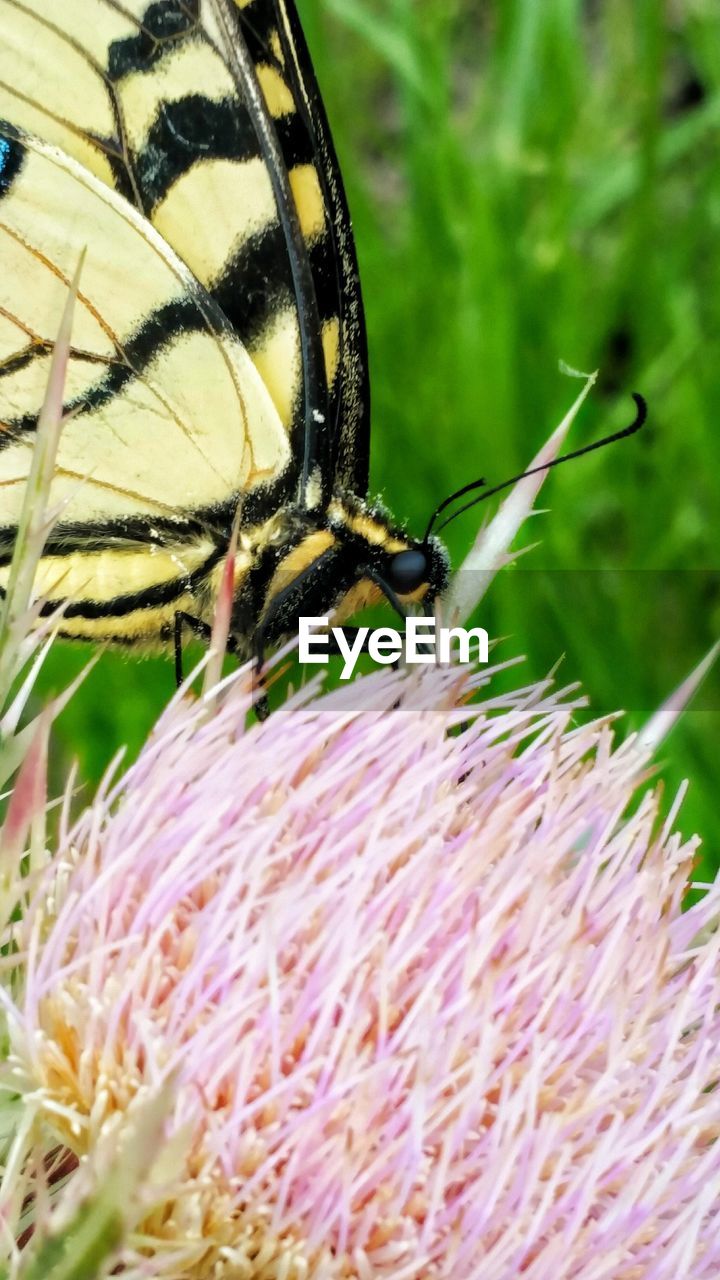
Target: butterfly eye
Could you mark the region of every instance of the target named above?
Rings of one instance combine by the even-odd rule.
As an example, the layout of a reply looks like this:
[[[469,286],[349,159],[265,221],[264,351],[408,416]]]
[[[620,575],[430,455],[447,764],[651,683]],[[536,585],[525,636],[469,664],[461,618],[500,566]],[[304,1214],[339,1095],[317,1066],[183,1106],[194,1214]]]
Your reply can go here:
[[[426,556],[422,551],[414,550],[406,550],[395,555],[390,562],[387,575],[390,584],[394,590],[401,594],[408,594],[414,592],[428,579],[428,561]]]

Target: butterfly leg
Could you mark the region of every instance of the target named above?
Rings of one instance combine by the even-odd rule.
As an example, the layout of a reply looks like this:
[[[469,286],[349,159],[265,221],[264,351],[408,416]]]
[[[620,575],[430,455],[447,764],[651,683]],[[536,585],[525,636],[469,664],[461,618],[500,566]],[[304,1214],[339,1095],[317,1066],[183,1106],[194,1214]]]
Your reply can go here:
[[[255,678],[257,682],[256,688],[262,690],[254,703],[254,710],[259,720],[265,720],[269,714],[269,705],[265,691],[265,685],[263,672],[264,660],[264,632],[259,628],[255,640]],[[342,655],[342,651],[333,633],[328,633],[328,652],[332,655]],[[345,626],[342,631],[352,640],[357,636],[360,628]],[[361,652],[368,652],[368,637],[365,638],[361,647]]]
[[[262,628],[258,628],[255,638],[255,648],[253,670],[253,692],[254,696],[253,707],[258,720],[263,721],[268,718],[270,709],[267,697],[265,681],[263,669],[264,665],[264,634]]]
[[[183,672],[182,636],[184,626],[188,627],[196,637],[206,641],[211,640],[212,628],[202,620],[184,612],[179,611],[174,614],[174,659],[176,684],[178,688],[182,685],[184,677]]]

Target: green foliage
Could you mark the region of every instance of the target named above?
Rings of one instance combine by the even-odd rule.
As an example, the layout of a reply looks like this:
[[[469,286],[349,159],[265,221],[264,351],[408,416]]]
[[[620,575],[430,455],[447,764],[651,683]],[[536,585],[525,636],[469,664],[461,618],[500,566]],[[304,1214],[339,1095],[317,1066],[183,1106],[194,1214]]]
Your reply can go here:
[[[632,419],[631,390],[642,390],[650,405],[650,426],[638,438],[564,467],[548,480],[541,499],[553,512],[534,521],[526,543],[540,537],[542,544],[492,588],[482,618],[492,635],[508,637],[499,654],[528,654],[527,677],[543,674],[566,652],[564,677],[581,680],[597,713],[627,707],[629,725],[637,728],[698,661],[720,632],[720,583],[713,573],[720,530],[720,350],[720,11],[710,0],[670,6],[659,0],[603,0],[298,0],[345,175],[355,222],[369,327],[374,399],[373,486],[418,533],[438,499],[479,474],[496,483],[525,466],[576,395],[577,386],[558,374],[558,361],[602,372],[597,389],[573,432],[570,448]],[[69,750],[86,752],[83,766],[94,775],[121,740],[136,746],[173,683],[170,666],[104,658],[61,722]],[[665,774],[672,788],[686,774],[694,781],[681,821],[703,833],[711,858],[720,850],[720,818],[714,805],[720,676],[713,675],[672,739]],[[447,537],[456,563],[470,545],[481,508],[452,524]],[[68,680],[57,656],[49,678],[57,685]]]

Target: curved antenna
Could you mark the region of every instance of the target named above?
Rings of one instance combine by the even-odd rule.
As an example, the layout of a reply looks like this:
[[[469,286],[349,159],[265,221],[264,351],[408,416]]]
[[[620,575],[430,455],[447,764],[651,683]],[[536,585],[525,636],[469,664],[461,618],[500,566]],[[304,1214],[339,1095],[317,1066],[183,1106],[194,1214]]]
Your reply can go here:
[[[484,487],[487,483],[484,477],[481,477],[476,480],[467,484],[457,491],[445,498],[437,507],[430,517],[423,539],[423,544],[426,544],[432,532],[435,522],[445,509],[459,498],[473,491]]]
[[[484,492],[452,513],[438,528],[438,533],[460,515],[474,506],[527,477],[580,457],[590,452],[635,434],[645,423],[647,416],[647,406],[645,400],[639,393],[633,392],[632,396],[636,405],[636,417],[630,425],[597,441],[569,452],[549,462],[522,472]],[[463,487],[441,502],[431,517],[426,531],[424,542],[430,537],[437,519],[453,502],[471,492],[485,486],[485,479],[479,479]]]

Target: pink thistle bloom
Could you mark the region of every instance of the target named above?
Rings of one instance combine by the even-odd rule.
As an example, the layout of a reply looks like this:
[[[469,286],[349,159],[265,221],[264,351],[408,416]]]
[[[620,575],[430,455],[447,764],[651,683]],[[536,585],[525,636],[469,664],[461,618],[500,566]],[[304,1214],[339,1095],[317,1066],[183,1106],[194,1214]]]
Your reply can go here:
[[[25,1098],[27,1153],[38,1163],[59,1147],[77,1158],[80,1169],[50,1194],[53,1220],[100,1146],[120,1139],[142,1099],[169,1088],[164,1142],[143,1191],[129,1236],[112,1261],[125,1276],[217,1280],[382,1280],[704,1280],[720,1269],[720,1092],[719,889],[682,913],[697,844],[671,833],[676,811],[659,818],[659,788],[636,794],[647,778],[647,757],[636,740],[617,747],[608,721],[576,726],[573,699],[542,684],[468,705],[465,696],[489,677],[417,669],[374,674],[353,687],[313,698],[305,691],[248,732],[243,729],[249,694],[242,679],[230,681],[222,698],[174,701],[134,766],[67,830],[13,931],[19,955],[15,994],[3,996],[12,1046],[2,1080]]]

